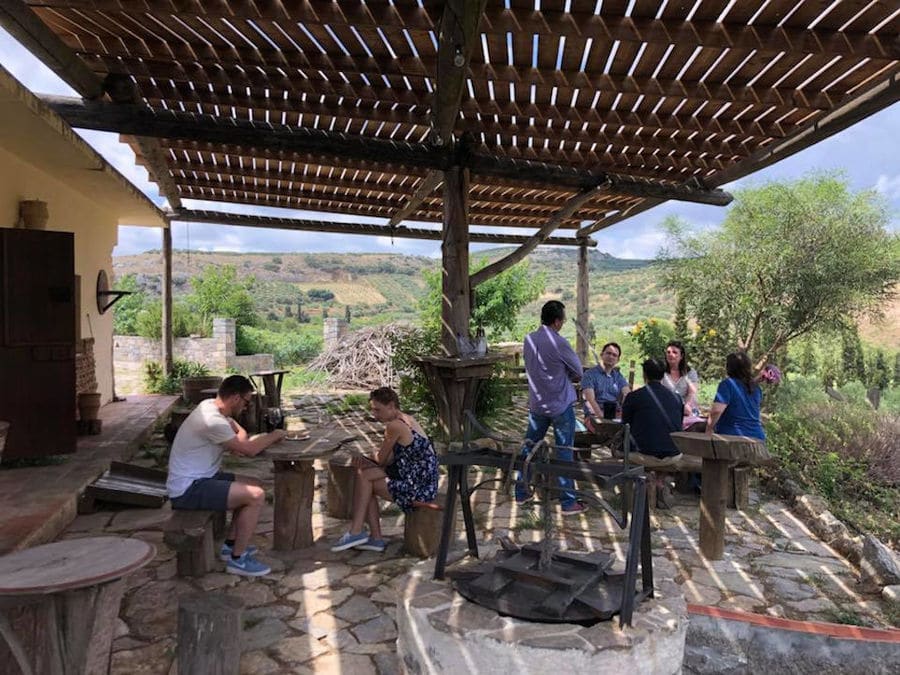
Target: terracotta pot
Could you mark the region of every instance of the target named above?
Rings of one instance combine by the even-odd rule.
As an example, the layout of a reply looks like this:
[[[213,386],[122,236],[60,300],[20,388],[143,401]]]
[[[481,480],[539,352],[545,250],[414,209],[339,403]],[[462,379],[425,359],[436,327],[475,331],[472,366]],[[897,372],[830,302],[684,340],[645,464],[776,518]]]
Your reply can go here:
[[[8,431],[11,423],[4,421],[0,421],[0,455],[1,457],[4,448],[7,436]]]
[[[20,216],[22,225],[25,229],[32,229],[41,230],[45,228],[49,218],[49,212],[47,203],[40,200],[24,200],[19,203]]]
[[[98,414],[100,406],[100,393],[83,393],[78,395],[78,401],[79,416],[82,421],[98,419]]]

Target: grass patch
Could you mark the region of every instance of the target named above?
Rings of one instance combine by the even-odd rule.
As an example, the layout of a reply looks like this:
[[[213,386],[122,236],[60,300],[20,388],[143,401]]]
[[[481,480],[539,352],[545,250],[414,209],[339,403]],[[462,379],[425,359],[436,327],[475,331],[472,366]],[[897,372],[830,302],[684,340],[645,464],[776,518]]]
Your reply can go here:
[[[829,621],[840,624],[867,627],[872,627],[872,622],[858,614],[855,610],[843,607],[839,607],[835,609],[828,610],[825,614]]]
[[[525,530],[534,530],[543,529],[543,519],[537,510],[531,510],[527,511],[524,511],[517,521],[509,529],[514,532]]]
[[[13,469],[31,467],[37,467],[50,466],[62,464],[68,461],[70,457],[69,455],[51,455],[40,457],[30,457],[10,459],[4,459],[0,465],[0,469]]]

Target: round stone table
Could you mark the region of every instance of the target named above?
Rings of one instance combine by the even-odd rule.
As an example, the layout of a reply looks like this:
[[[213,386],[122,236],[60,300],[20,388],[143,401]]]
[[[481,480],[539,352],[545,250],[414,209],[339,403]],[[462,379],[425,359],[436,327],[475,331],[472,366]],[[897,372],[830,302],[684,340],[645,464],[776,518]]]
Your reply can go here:
[[[111,646],[121,599],[125,588],[125,577],[144,566],[154,558],[156,550],[153,545],[137,539],[114,537],[91,537],[55,542],[16,552],[0,557],[0,648],[0,673],[45,674],[108,673]]]

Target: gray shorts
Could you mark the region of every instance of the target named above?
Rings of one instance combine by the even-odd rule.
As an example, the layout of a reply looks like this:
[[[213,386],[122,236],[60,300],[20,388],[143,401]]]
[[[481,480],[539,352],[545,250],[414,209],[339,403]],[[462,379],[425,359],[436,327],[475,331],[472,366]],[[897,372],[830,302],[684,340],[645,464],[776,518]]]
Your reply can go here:
[[[182,495],[171,499],[172,508],[178,510],[198,510],[227,511],[228,495],[231,484],[235,479],[235,474],[228,472],[219,472],[213,477],[194,480]]]

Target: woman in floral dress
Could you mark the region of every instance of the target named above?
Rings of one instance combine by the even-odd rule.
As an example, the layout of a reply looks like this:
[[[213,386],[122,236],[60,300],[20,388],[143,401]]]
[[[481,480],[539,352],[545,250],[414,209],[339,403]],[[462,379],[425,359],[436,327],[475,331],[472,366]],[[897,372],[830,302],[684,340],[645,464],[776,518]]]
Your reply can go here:
[[[392,388],[382,387],[370,393],[370,408],[374,417],[385,425],[385,435],[374,459],[359,457],[355,459],[357,474],[356,478],[352,521],[349,529],[332,547],[332,551],[340,551],[352,548],[382,552],[387,545],[381,534],[378,497],[395,502],[406,513],[418,504],[433,502],[437,496],[438,468],[437,458],[432,443],[416,420],[400,410],[399,397]],[[368,533],[363,527],[368,524]]]

